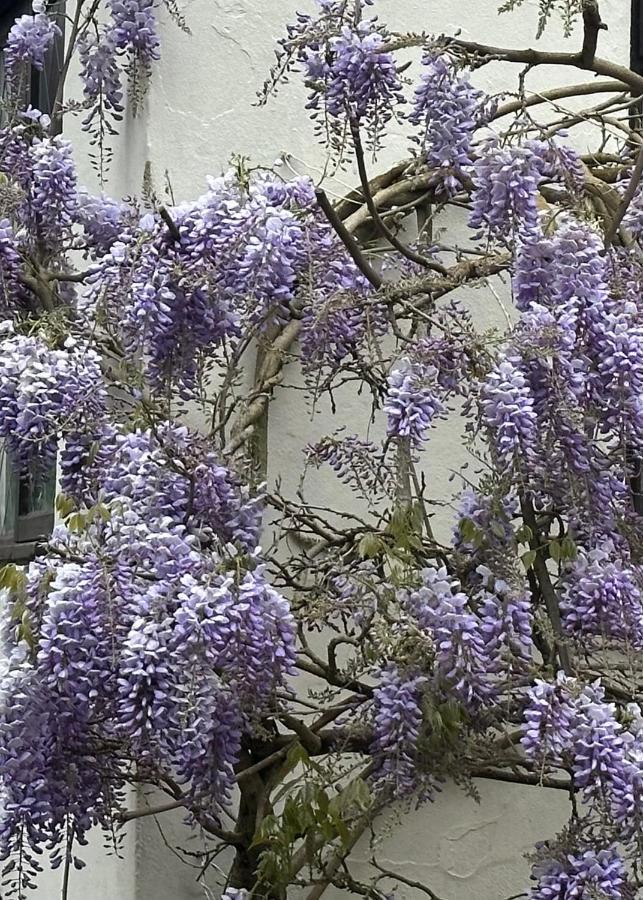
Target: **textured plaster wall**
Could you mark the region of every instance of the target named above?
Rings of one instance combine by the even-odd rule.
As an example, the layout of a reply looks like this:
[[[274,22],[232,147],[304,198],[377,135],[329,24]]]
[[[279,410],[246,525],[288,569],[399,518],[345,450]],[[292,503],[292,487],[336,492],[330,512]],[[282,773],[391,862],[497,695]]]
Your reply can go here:
[[[188,199],[204,188],[206,175],[221,173],[233,153],[247,155],[253,162],[269,164],[285,154],[283,166],[320,176],[324,162],[302,108],[303,91],[294,83],[264,109],[252,105],[271,62],[274,42],[295,10],[310,5],[311,0],[188,0],[180,4],[193,33],[185,36],[167,19],[162,24],[163,55],[139,118],[123,122],[106,191],[118,196],[140,190],[145,162],[149,162],[158,194],[163,195],[166,170],[177,200]],[[404,816],[397,810],[381,822],[380,859],[409,878],[426,881],[440,896],[454,900],[501,900],[524,889],[527,868],[522,854],[561,825],[565,816],[565,795],[558,792],[479,782],[480,806],[450,785],[435,802]],[[209,892],[195,883],[196,870],[183,866],[170,848],[177,844],[195,852],[201,842],[182,828],[177,815],[161,821],[161,829],[147,818],[131,829],[123,861],[104,858],[99,840],[89,851],[89,867],[73,877],[70,900],[185,900],[219,896],[213,871]],[[529,0],[522,14],[498,17],[494,0],[378,0],[378,12],[394,28],[453,33],[460,29],[465,38],[518,47],[533,45],[537,1]],[[323,406],[311,423],[309,409],[291,393],[272,405],[270,431],[270,476],[284,475],[284,491],[295,485],[301,466],[301,447],[315,435],[332,431],[337,425]],[[457,416],[433,438],[426,472],[431,484],[444,484],[449,471],[464,459]],[[627,62],[629,39],[629,4],[622,0],[603,0],[601,7],[610,32],[601,34],[601,55]],[[503,311],[489,291],[470,290],[463,295],[481,323],[502,325]],[[556,83],[575,83],[589,79],[572,70],[538,70],[528,74],[527,89],[536,91]],[[368,423],[369,411],[363,400],[345,392],[342,398],[342,419],[355,431]],[[77,147],[82,181],[95,187],[95,178],[82,151],[87,145],[76,121],[66,123],[66,133]],[[483,70],[481,79],[492,92],[506,87],[507,69],[496,65]],[[343,502],[341,494],[332,482],[317,480],[312,487],[330,504]],[[402,127],[381,161],[382,166],[406,153]],[[44,878],[39,900],[57,897],[59,875]],[[354,875],[365,874],[368,862],[368,847],[356,847]],[[555,26],[541,43],[543,50],[559,47],[563,37]],[[398,897],[421,898],[420,891],[403,887]],[[354,182],[348,174],[337,185],[338,191]],[[443,528],[449,527],[448,507],[439,519]],[[327,900],[339,900],[343,893],[328,890]],[[499,298],[507,290],[498,282]]]

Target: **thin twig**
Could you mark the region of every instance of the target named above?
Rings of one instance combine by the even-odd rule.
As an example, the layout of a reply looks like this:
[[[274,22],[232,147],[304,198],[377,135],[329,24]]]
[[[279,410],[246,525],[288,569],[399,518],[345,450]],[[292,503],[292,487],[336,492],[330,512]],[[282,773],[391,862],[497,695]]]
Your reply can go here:
[[[533,570],[539,585],[540,589],[554,633],[558,655],[561,667],[567,676],[572,674],[572,667],[569,652],[563,631],[558,599],[552,583],[544,552],[534,509],[530,500],[522,495],[521,500],[521,506],[524,522],[531,531],[530,547],[534,554]]]
[[[165,206],[159,206],[158,211],[159,215],[166,225],[171,236],[176,243],[180,242],[181,236],[179,229]]]
[[[351,121],[351,128],[358,170],[366,205],[378,231],[394,248],[404,256],[415,263],[444,275],[448,271],[441,263],[429,259],[414,251],[401,241],[397,237],[388,227],[381,217],[371,194],[359,126],[356,122]]]
[[[357,266],[372,285],[377,289],[383,284],[382,279],[366,259],[354,237],[349,232],[331,204],[325,192],[321,189],[317,189],[315,193],[319,205],[334,230],[344,245]]]
[[[373,856],[371,863],[381,874],[380,880],[383,878],[389,878],[399,882],[409,887],[419,890],[431,898],[431,900],[442,900],[435,892],[425,885],[420,882],[413,880],[387,869],[380,865]]]
[[[598,81],[558,87],[548,91],[536,92],[525,98],[518,98],[499,106],[491,120],[496,120],[513,113],[537,105],[576,96],[593,95],[599,93],[621,93],[627,89],[627,85],[620,81],[608,80],[610,81]]]
[[[613,219],[608,228],[605,238],[605,247],[608,248],[612,243],[632,201],[633,200],[643,176],[643,143],[638,154],[634,169],[627,188],[617,211]]]
[[[530,48],[524,49],[498,47],[454,38],[447,38],[447,46],[451,49],[476,58],[476,62],[484,64],[495,61],[500,61],[524,64],[533,67],[545,65],[572,67],[624,82],[636,93],[643,95],[643,77],[627,67],[596,56],[590,62],[584,61],[579,53],[539,51]],[[381,45],[380,52],[389,52],[412,47],[424,47],[427,43],[427,36],[422,34],[405,36]]]

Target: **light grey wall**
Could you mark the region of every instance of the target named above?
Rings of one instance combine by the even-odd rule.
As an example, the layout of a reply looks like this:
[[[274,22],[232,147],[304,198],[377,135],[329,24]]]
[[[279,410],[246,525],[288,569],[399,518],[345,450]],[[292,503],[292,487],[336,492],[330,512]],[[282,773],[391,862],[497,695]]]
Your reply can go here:
[[[185,36],[165,17],[162,24],[163,54],[139,118],[123,122],[107,191],[117,196],[139,191],[145,162],[150,161],[158,193],[162,194],[166,169],[178,200],[193,197],[204,188],[206,175],[220,173],[233,153],[248,155],[253,162],[269,164],[286,152],[293,167],[319,178],[324,162],[303,109],[304,90],[294,82],[264,109],[252,105],[271,63],[274,43],[297,8],[311,7],[311,0],[190,0],[180,4],[193,33]],[[382,824],[381,859],[411,879],[425,880],[440,896],[454,900],[500,900],[525,889],[528,866],[522,854],[563,824],[567,806],[563,792],[478,782],[482,802],[480,806],[450,785],[435,802],[402,817],[394,812]],[[148,818],[131,828],[124,861],[105,859],[98,840],[88,853],[88,868],[73,876],[70,900],[185,900],[219,895],[211,878],[212,894],[195,884],[195,871],[182,866],[169,847],[177,844],[194,851],[201,843],[182,828],[175,814],[160,822],[163,832]],[[498,17],[495,0],[378,0],[377,11],[394,29],[453,33],[460,29],[465,38],[517,47],[534,45],[537,0],[530,0],[520,14]],[[290,396],[277,398],[271,411],[271,476],[285,474],[285,489],[294,484],[302,463],[301,447],[313,437],[335,429],[325,406],[312,423],[304,402]],[[601,7],[610,32],[601,34],[600,54],[627,63],[629,52],[629,5],[622,0],[603,0]],[[443,485],[450,470],[464,458],[457,419],[432,438],[427,471],[432,484]],[[556,71],[540,69],[528,73],[527,88],[533,90],[591,79],[570,69]],[[502,313],[490,290],[471,290],[465,297],[479,320],[502,325]],[[76,144],[81,178],[89,187],[96,183],[85,154],[86,138],[73,120],[66,124],[66,134]],[[345,394],[342,415],[355,431],[367,424],[369,414],[361,399]],[[476,78],[492,92],[507,88],[507,69],[516,74],[520,67],[486,67]],[[401,125],[381,159],[382,166],[406,153],[404,129]],[[59,877],[46,877],[38,900],[57,897]],[[556,49],[563,41],[556,24],[541,42],[542,49]],[[365,874],[368,848],[357,847],[355,875]],[[331,504],[342,498],[330,481],[318,486]],[[421,898],[420,891],[402,887],[399,898]],[[355,183],[347,174],[335,185],[338,191]],[[327,900],[339,900],[343,892],[327,891]],[[591,142],[591,124],[580,142]]]

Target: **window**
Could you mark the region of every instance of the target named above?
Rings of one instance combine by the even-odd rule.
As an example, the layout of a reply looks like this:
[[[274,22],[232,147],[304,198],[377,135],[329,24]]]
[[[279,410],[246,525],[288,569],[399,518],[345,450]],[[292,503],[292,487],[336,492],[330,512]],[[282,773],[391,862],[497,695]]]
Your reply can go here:
[[[20,475],[8,452],[0,447],[0,561],[25,561],[33,557],[37,543],[47,536],[53,527],[56,474],[56,466],[37,461],[30,471]],[[55,133],[60,132],[62,125],[61,116],[54,108],[64,50],[64,35],[56,40],[42,73],[32,68],[24,100],[52,117]],[[0,47],[4,47],[9,32],[16,18],[32,12],[31,0],[0,0]],[[62,33],[64,29],[64,0],[57,0],[47,6],[49,14],[54,15]],[[0,50],[0,95],[2,92],[2,54]]]
[[[0,513],[0,560],[26,560],[34,555],[36,544],[47,536],[53,527],[56,478],[56,466],[35,468],[20,477],[17,472],[8,452],[4,451],[0,455],[0,495],[2,502]]]

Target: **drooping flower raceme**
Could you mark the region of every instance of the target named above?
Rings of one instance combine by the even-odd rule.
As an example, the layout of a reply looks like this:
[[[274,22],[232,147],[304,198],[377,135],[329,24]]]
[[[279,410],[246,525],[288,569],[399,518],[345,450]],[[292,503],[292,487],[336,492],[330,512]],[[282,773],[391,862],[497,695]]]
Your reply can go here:
[[[58,25],[43,10],[37,9],[34,3],[35,15],[24,15],[17,19],[9,32],[4,53],[4,64],[10,83],[19,78],[22,66],[30,65],[39,70],[44,68],[46,56],[57,36],[61,35],[61,31]]]
[[[53,459],[58,438],[71,431],[81,430],[102,418],[105,410],[106,394],[98,356],[94,350],[68,339],[66,348],[51,350],[38,338],[11,334],[3,339],[3,353],[0,362],[0,435],[20,464],[26,464],[33,458]]]
[[[374,737],[371,749],[377,764],[374,777],[379,789],[390,793],[395,797],[402,797],[413,792],[419,784],[417,768],[418,740],[422,723],[422,689],[427,680],[424,676],[400,672],[393,664],[380,670],[378,683],[373,696],[373,725]]]
[[[529,700],[525,714],[525,722],[522,740],[522,746],[528,758],[536,762],[548,761],[553,764],[561,764],[565,754],[570,751],[572,744],[572,730],[575,720],[575,702],[567,680],[562,674],[552,683],[536,680],[529,692]]]
[[[359,306],[369,286],[316,205],[311,181],[303,178],[286,185],[260,175],[244,186],[232,172],[210,181],[209,190],[196,201],[169,209],[180,239],[170,233],[163,219],[148,213],[138,219],[126,209],[104,201],[90,203],[82,196],[80,215],[99,265],[94,278],[95,294],[86,301],[111,319],[127,348],[145,348],[149,376],[154,385],[172,383],[185,393],[193,392],[201,358],[235,340],[242,326],[265,328],[288,320],[301,293],[303,309],[302,340],[311,370],[325,362],[335,367],[350,353],[357,352],[372,334],[383,331],[385,321],[376,304],[365,310]],[[348,309],[341,303],[342,297],[348,298]],[[99,220],[89,218],[96,209]]]
[[[471,144],[474,132],[484,121],[485,109],[488,105],[484,93],[471,85],[467,78],[459,74],[453,61],[447,53],[426,53],[423,59],[423,67],[419,85],[415,89],[412,110],[408,117],[409,121],[421,129],[420,135],[416,137],[428,166],[437,169],[435,179],[437,191],[449,195],[455,193],[460,187],[459,176],[468,173],[472,165]]]
[[[426,439],[427,432],[432,424],[444,411],[444,406],[437,394],[436,383],[438,371],[435,367],[403,360],[389,377],[387,394],[383,410],[387,415],[387,431],[389,435],[402,438],[409,438],[412,446],[420,448]]]
[[[538,439],[537,419],[534,409],[534,401],[526,378],[520,367],[520,362],[517,358],[505,357],[488,376],[482,388],[481,397],[482,418],[484,425],[488,428],[499,457],[507,463],[518,463],[523,459],[534,455]]]
[[[478,157],[474,166],[473,177],[475,186],[472,196],[472,210],[469,223],[472,228],[485,230],[493,240],[506,240],[517,235],[531,234],[538,227],[537,189],[544,178],[545,161],[543,148],[536,146],[500,147],[496,142],[491,141],[479,148]]]
[[[69,235],[77,212],[77,178],[70,144],[58,138],[35,141],[31,149],[31,180],[28,207],[29,222],[38,237],[53,246]]]
[[[596,549],[582,555],[567,569],[563,583],[561,609],[565,629],[572,635],[594,635],[627,644],[637,651],[643,646],[643,597],[640,584],[641,575],[631,567],[613,558],[603,549]]]
[[[123,91],[114,32],[107,30],[98,37],[87,31],[79,40],[79,56],[82,68],[80,74],[83,83],[85,99],[91,104],[90,111],[83,121],[83,129],[89,129],[95,116],[103,110],[110,112],[116,117],[123,111]]]
[[[496,677],[500,667],[500,646],[495,633],[491,633],[482,620],[471,608],[468,597],[460,588],[460,584],[449,577],[446,568],[427,569],[422,572],[423,584],[416,590],[401,594],[400,601],[403,608],[435,645],[435,677],[438,688],[456,696],[467,709],[478,711],[482,707],[493,704],[497,698]]]
[[[112,25],[110,32],[110,37],[116,50],[131,53],[144,64],[148,64],[160,58],[160,40],[158,34],[157,22],[155,10],[156,4],[155,0],[110,0],[110,6]]]
[[[537,880],[537,884],[530,892],[530,900],[559,900],[559,898],[577,898],[587,900],[591,897],[600,897],[606,900],[620,900],[631,895],[624,861],[615,848],[611,847],[598,850],[588,849],[584,852],[570,854],[538,864],[534,869],[533,875]]]
[[[339,33],[321,46],[313,46],[302,51],[301,59],[306,79],[312,86],[308,107],[316,112],[323,109],[330,118],[339,121],[345,116],[358,125],[364,125],[376,142],[383,127],[392,117],[394,108],[404,101],[394,55],[383,50],[384,37],[376,28],[373,20],[364,20],[355,26],[343,25]]]
[[[59,857],[66,826],[81,840],[93,821],[108,826],[113,807],[107,793],[122,783],[124,761],[134,754],[151,772],[163,772],[180,782],[195,805],[213,815],[229,801],[243,737],[273,701],[274,691],[292,671],[294,660],[294,625],[288,603],[267,581],[256,545],[259,523],[257,505],[203,441],[184,428],[165,425],[157,433],[106,431],[96,456],[87,462],[82,497],[95,513],[86,515],[84,530],[60,525],[51,537],[52,555],[29,566],[22,599],[14,597],[3,608],[7,631],[16,614],[15,603],[25,604],[20,620],[28,622],[36,660],[28,666],[16,651],[4,680],[0,725],[9,742],[0,749],[0,770],[7,779],[20,760],[32,759],[28,785],[24,778],[6,783],[0,834],[0,852],[29,860],[47,842]],[[63,457],[64,485],[70,473]]]

